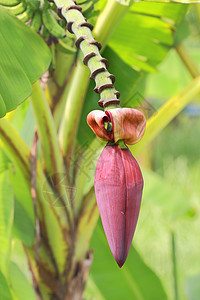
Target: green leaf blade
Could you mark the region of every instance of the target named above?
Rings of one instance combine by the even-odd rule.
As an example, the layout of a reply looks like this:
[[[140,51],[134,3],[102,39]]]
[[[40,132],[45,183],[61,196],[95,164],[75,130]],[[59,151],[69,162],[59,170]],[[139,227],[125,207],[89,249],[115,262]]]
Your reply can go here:
[[[21,299],[36,300],[36,296],[32,286],[30,284],[25,276],[19,268],[15,263],[11,262],[10,267],[9,278],[10,276],[11,285],[17,297],[17,299]]]
[[[42,75],[47,69],[50,63],[51,58],[51,54],[49,49],[42,39],[27,26],[14,17],[8,14],[4,8],[0,7],[0,26],[1,30],[0,37],[0,71],[1,75],[0,90],[1,99],[0,97],[0,117],[5,116],[5,107],[7,112],[14,109],[31,94],[32,90],[31,84],[41,77]],[[2,105],[4,101],[5,106]]]

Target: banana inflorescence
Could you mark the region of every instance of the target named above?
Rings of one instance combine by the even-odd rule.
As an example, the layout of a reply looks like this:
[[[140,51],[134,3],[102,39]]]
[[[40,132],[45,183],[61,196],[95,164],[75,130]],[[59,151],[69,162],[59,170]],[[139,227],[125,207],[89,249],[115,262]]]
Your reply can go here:
[[[8,13],[17,17],[21,21],[27,24],[33,31],[37,32],[45,39],[47,43],[52,49],[56,49],[67,54],[76,52],[74,39],[68,32],[68,36],[66,39],[66,28],[67,22],[60,13],[60,11],[55,4],[53,0],[0,0],[0,6],[7,10]],[[94,5],[98,0],[77,0],[76,2],[81,8],[88,19],[93,11]],[[55,47],[51,45],[55,43]]]
[[[40,31],[41,35],[46,38],[51,38],[51,36],[55,37],[59,39],[66,37],[66,22],[59,18],[57,14],[57,9],[54,3],[50,1],[44,0],[0,0],[0,6],[7,10],[8,13],[15,16],[23,22],[26,23],[36,32]]]

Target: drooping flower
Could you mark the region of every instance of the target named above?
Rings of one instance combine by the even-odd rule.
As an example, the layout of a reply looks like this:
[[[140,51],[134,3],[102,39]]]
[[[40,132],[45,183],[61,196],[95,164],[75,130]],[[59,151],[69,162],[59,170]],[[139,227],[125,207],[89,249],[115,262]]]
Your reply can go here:
[[[87,119],[88,124],[94,132],[101,140],[105,141],[114,140],[115,144],[119,140],[124,140],[125,144],[131,145],[136,144],[142,137],[145,131],[146,123],[145,117],[142,112],[135,109],[127,108],[114,108],[116,109],[111,109],[104,112],[99,110],[94,110],[88,114]],[[112,132],[106,131],[105,127],[105,123],[109,123],[110,121],[112,124]]]
[[[131,245],[137,222],[140,208],[143,185],[143,180],[141,172],[137,162],[128,148],[120,148],[120,146],[116,144],[112,146],[107,145],[102,152],[97,164],[95,175],[95,190],[96,198],[104,230],[112,253],[120,268],[126,260]]]
[[[143,185],[143,179],[141,171],[137,162],[125,144],[135,144],[141,139],[145,131],[146,121],[144,115],[138,110],[127,108],[115,108],[104,112],[96,110],[88,114],[87,121],[89,125],[97,136],[102,140],[109,141],[101,154],[97,163],[94,182],[96,198],[104,230],[112,253],[120,268],[122,267],[127,257],[132,241],[138,219],[142,195]]]

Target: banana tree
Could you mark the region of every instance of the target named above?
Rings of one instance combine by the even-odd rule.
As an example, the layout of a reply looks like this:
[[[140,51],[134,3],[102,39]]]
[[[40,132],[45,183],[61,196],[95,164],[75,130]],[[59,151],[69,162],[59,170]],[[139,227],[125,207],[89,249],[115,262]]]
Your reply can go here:
[[[142,175],[136,162],[124,143],[134,144],[143,136],[145,123],[143,114],[133,109],[138,103],[138,95],[148,73],[155,72],[158,65],[174,45],[175,28],[183,20],[189,6],[181,3],[165,3],[121,1],[76,1],[69,0],[41,1],[0,0],[0,68],[1,72],[0,93],[0,132],[1,136],[0,169],[0,208],[1,247],[0,268],[0,295],[5,299],[82,299],[93,258],[93,254],[90,248],[90,241],[99,216],[95,198],[94,179],[96,164],[105,143],[93,134],[86,121],[88,114],[88,122],[98,136],[105,141],[112,140],[112,153],[107,152],[101,161],[98,162],[95,183],[96,194],[105,231],[112,251],[121,268],[130,250],[130,259],[136,266],[135,270],[127,264],[121,272],[123,277],[132,276],[136,283],[136,289],[126,288],[127,298],[144,299],[167,299],[166,293],[159,279],[153,271],[149,269],[131,244],[139,211],[142,187]],[[134,156],[138,156],[152,140],[200,91],[200,78],[195,76],[194,80],[182,92],[171,99],[147,121],[146,132],[141,142],[129,147]],[[128,232],[123,222],[117,224],[113,245],[110,230],[109,219],[115,224],[115,218],[111,208],[101,205],[102,199],[113,198],[111,187],[112,181],[122,174],[123,168],[123,181],[127,174],[131,181],[120,187],[119,201],[124,200],[128,206],[127,186],[135,181],[135,188],[130,193],[137,192],[139,196],[134,208],[130,206],[128,219],[132,220],[132,214],[136,214]],[[20,241],[22,256],[26,264],[27,274],[21,273],[19,261],[14,259],[18,241]],[[104,182],[99,184],[103,166],[108,161],[105,171],[119,163],[119,173],[108,172]],[[97,247],[104,248],[101,232],[95,233]],[[158,290],[152,292],[150,283],[155,284]],[[137,174],[131,177],[130,164]],[[141,270],[146,274],[146,281],[141,277]],[[105,211],[110,209],[109,215],[105,218]],[[96,111],[100,105],[105,111]],[[121,252],[116,251],[119,242]],[[109,185],[108,191],[102,189]],[[124,156],[123,148],[128,154]],[[112,162],[109,157],[115,157]]]

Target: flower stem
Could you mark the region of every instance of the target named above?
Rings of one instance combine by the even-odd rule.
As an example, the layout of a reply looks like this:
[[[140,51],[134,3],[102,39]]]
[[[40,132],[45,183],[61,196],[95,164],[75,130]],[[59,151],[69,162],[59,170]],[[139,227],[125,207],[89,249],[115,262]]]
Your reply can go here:
[[[78,61],[76,69],[74,72],[72,81],[66,88],[64,92],[66,104],[64,114],[59,131],[59,141],[65,156],[70,158],[71,156],[72,150],[81,113],[84,102],[85,97],[89,83],[89,70],[85,67]],[[107,2],[107,4],[98,19],[94,29],[94,33],[96,38],[101,40],[101,41],[105,47],[108,40],[118,24],[120,22],[128,8],[121,5],[115,1],[112,0]],[[95,49],[95,53],[97,52],[99,53],[97,46],[87,43],[94,40],[91,33],[90,29],[86,27],[80,27],[81,21],[85,21],[85,20],[80,12],[75,10],[75,14],[78,14],[77,19],[75,26],[79,36],[82,34],[79,32],[81,28],[87,31],[83,33],[89,34],[89,40],[80,43],[80,46],[84,48],[84,42],[89,50]],[[101,62],[99,63],[102,67],[102,72],[98,74],[100,85],[104,84],[104,79],[111,84],[111,80],[106,76],[110,76],[106,69],[104,63]],[[113,96],[113,92],[116,92],[116,90],[112,88],[107,88],[102,91],[102,96],[106,101],[113,98],[118,101],[116,95]],[[75,5],[73,1],[63,1],[54,1],[58,7],[63,7],[62,10],[66,10],[66,4],[71,4]],[[68,20],[68,28],[70,24],[74,24],[72,16],[72,21]],[[117,13],[113,15],[113,9]],[[92,64],[92,59],[90,59],[90,64]],[[113,104],[113,106],[117,106],[117,104]],[[93,68],[95,71],[95,64]],[[104,34],[106,30],[107,34]],[[109,4],[112,2],[112,5]],[[106,35],[109,34],[109,37]]]
[[[68,29],[70,32],[75,34],[77,39],[76,44],[77,47],[80,48],[84,56],[83,60],[84,64],[88,66],[91,72],[90,78],[95,80],[96,83],[95,92],[99,93],[101,97],[99,104],[101,107],[105,107],[111,103],[120,104],[119,98],[120,94],[114,87],[115,78],[114,75],[110,74],[107,69],[109,65],[107,60],[101,56],[99,51],[102,47],[100,43],[95,40],[91,32],[93,28],[91,24],[86,21],[81,12],[81,7],[75,4],[74,0],[53,0],[59,9],[60,8],[63,16],[66,20],[68,24]],[[116,2],[115,6],[113,0],[111,8],[122,6]],[[120,9],[118,9],[118,14],[120,14]],[[97,26],[97,32],[100,31]],[[116,23],[120,21],[118,20]]]

